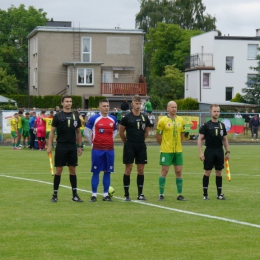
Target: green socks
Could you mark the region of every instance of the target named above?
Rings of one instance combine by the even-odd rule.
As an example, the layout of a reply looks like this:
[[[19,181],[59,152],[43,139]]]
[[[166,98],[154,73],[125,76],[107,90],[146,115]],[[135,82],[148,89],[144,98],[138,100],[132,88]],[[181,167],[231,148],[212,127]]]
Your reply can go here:
[[[181,178],[176,178],[177,193],[180,194],[182,193],[183,179]]]
[[[164,194],[164,190],[166,179],[165,177],[159,176],[159,194]]]

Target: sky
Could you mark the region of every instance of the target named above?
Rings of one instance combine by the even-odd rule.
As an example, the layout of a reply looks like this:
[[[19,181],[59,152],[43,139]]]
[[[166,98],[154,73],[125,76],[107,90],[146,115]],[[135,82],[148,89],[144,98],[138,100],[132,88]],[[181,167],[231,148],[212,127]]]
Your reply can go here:
[[[16,7],[23,3],[27,8],[31,5],[37,9],[42,8],[47,14],[47,18],[52,18],[56,21],[71,21],[73,26],[77,27],[94,28],[106,28],[111,29],[117,27],[124,29],[135,29],[135,15],[140,11],[140,4],[138,0],[62,0],[46,0],[42,1],[34,0],[0,0],[0,9],[7,10],[12,4]],[[260,6],[260,0],[201,0],[206,7],[206,12],[217,19],[217,29],[221,31],[222,35],[239,36],[256,36],[256,29],[260,28],[259,14]]]

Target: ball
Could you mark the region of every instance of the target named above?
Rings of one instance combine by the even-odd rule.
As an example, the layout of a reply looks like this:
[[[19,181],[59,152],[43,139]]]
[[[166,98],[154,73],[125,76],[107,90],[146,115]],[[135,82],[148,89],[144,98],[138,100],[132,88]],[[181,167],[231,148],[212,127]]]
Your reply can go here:
[[[114,194],[115,191],[113,187],[110,186],[109,189],[108,193],[110,198],[112,198]]]

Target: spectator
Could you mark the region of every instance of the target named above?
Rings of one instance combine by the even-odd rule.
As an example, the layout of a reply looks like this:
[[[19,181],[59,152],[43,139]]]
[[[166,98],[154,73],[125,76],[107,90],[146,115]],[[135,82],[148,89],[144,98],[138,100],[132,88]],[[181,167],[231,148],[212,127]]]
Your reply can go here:
[[[249,125],[250,121],[250,114],[249,116],[248,111],[245,111],[245,115],[244,113],[243,118],[245,119],[244,128],[244,134],[248,134]]]
[[[125,113],[130,112],[130,107],[127,101],[127,99],[124,99],[124,100],[121,105],[121,107],[120,107],[122,112]]]
[[[259,119],[257,115],[255,114],[253,118],[251,119],[252,135],[252,140],[254,140],[254,136],[256,136],[256,140],[258,140],[258,133],[259,123]]]
[[[34,132],[34,126],[36,118],[36,112],[32,112],[32,116],[30,117],[29,124],[30,140],[30,144],[29,148],[32,150],[36,149],[35,148],[35,136],[36,136]]]
[[[149,114],[150,113],[152,113],[152,105],[148,98],[147,97],[146,102],[144,106],[144,108],[145,112]]]

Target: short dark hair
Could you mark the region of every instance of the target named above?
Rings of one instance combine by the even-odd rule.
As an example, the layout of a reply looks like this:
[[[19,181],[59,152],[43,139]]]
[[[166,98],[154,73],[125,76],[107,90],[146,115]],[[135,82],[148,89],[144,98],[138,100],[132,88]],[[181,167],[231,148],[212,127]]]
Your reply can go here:
[[[132,101],[139,102],[141,102],[142,101],[140,96],[139,95],[135,95],[134,97],[133,95]]]
[[[63,97],[62,95],[61,102],[63,102],[65,98],[71,98],[72,100],[72,96],[68,95],[64,95]]]
[[[103,99],[99,101],[99,104],[104,103],[109,103],[109,101],[105,99]]]

